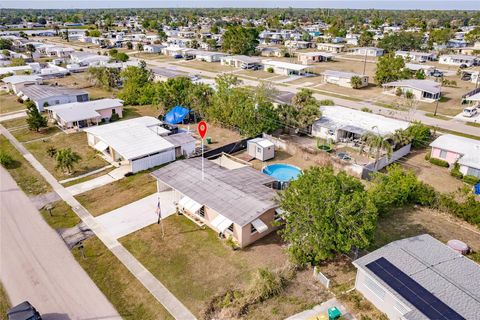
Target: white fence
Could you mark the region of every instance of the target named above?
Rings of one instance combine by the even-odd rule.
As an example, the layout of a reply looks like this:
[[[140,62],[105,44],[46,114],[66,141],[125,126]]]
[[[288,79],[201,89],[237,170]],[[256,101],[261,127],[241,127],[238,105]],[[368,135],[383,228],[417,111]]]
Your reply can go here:
[[[328,289],[330,286],[330,279],[329,279],[322,273],[318,270],[316,266],[315,265],[313,272],[313,276],[323,285]]]

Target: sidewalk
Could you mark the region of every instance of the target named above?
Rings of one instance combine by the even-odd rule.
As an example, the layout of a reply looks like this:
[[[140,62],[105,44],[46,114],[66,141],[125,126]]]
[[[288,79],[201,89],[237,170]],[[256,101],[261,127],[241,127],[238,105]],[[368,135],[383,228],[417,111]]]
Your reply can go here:
[[[4,135],[34,168],[39,172],[58,194],[61,198],[71,206],[73,210],[80,218],[95,234],[105,245],[120,261],[142,284],[165,308],[175,319],[187,320],[196,319],[192,313],[157,279],[125,248],[105,230],[85,208],[74,198],[72,194],[57,181],[29,151],[10,134],[11,133],[0,124],[0,133]]]
[[[113,182],[122,179],[129,170],[129,168],[125,166],[120,166],[122,167],[117,168],[106,174],[90,180],[70,186],[66,188],[73,196],[95,189]]]

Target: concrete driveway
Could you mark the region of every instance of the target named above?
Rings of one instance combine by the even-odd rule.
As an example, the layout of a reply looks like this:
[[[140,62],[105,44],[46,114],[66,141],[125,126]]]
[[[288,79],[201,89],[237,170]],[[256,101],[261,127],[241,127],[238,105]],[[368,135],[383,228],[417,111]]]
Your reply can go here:
[[[175,213],[176,209],[173,200],[173,191],[166,191],[164,192],[156,193],[122,207],[109,212],[95,218],[95,220],[105,228],[111,235],[113,237],[117,239],[127,235],[157,222],[158,218],[156,211],[158,200],[160,198],[162,217],[163,218]]]
[[[335,306],[339,309],[342,314],[342,319],[351,320],[356,320],[356,318],[348,312],[344,306],[335,298],[326,301],[321,304],[316,306],[312,309],[304,311],[289,317],[285,320],[319,320],[328,319],[328,309]]]

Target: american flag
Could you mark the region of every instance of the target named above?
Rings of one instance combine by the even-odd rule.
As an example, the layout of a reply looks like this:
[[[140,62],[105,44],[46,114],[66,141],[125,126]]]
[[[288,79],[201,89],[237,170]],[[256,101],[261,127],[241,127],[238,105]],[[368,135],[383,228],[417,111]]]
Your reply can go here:
[[[157,207],[155,211],[158,217],[157,224],[159,224],[161,220],[161,211],[160,200],[158,197]]]

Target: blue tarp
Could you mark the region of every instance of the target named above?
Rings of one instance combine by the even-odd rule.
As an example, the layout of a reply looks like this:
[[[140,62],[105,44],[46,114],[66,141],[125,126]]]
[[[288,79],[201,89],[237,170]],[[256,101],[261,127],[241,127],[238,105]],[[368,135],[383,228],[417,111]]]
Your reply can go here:
[[[478,195],[480,195],[480,183],[477,183],[474,188],[474,193]]]
[[[180,124],[189,113],[189,109],[185,108],[181,106],[176,106],[170,110],[164,117],[164,121],[170,124]]]

